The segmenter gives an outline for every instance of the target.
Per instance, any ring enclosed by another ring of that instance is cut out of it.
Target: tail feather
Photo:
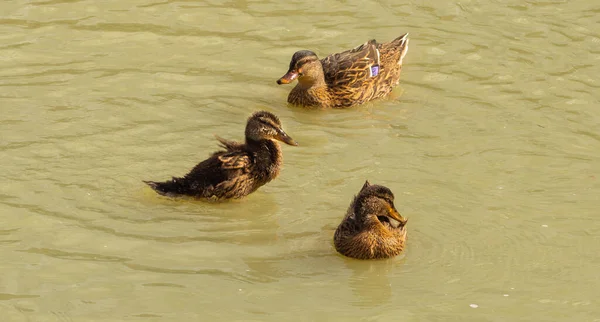
[[[377,43],[377,48],[381,50],[386,52],[391,51],[398,50],[403,47],[407,46],[409,40],[408,35],[410,33],[406,33],[389,42],[381,43]]]
[[[163,182],[143,181],[145,183],[149,186],[160,195],[169,196],[173,197],[179,195],[186,194],[188,188],[186,184],[184,183],[182,179],[174,178],[171,180]]]
[[[408,51],[408,44],[409,42],[408,33],[406,33],[388,43],[378,44],[378,48],[382,51],[382,55],[386,55],[388,60],[392,59],[400,66],[402,66],[403,60],[406,55]]]
[[[391,42],[395,47],[404,46],[408,41],[408,37],[409,33],[408,32],[398,37]]]
[[[399,46],[403,47],[402,48],[401,51],[400,58],[398,61],[398,65],[402,66],[403,59],[406,55],[408,51],[408,44],[409,42],[408,33],[405,33],[405,34],[398,38],[396,39],[399,40]]]

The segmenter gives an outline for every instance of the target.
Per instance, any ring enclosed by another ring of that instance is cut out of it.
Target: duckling
[[[288,72],[277,81],[278,84],[288,84],[298,78],[298,83],[288,95],[288,103],[306,107],[329,108],[345,108],[364,103],[371,100],[387,96],[398,83],[404,57],[407,53],[409,40],[407,33],[387,43],[378,43],[373,39],[353,49],[338,53],[332,54],[320,60],[314,52],[307,50],[297,51],[292,57]]]
[[[407,220],[400,215],[393,204],[394,196],[389,188],[379,185],[371,185],[367,180],[358,194],[351,203],[343,220],[336,230],[334,236],[334,245],[336,250],[343,255],[358,259],[381,259],[393,257],[399,254],[404,248],[407,232],[405,227]]]
[[[282,153],[278,141],[295,146],[299,145],[292,138],[285,133],[278,117],[268,111],[260,111],[251,115],[248,120],[245,131],[245,143],[231,141],[216,137],[220,144],[225,150],[215,152],[207,159],[199,163],[186,176],[163,182],[143,181],[159,194],[171,197],[186,195],[201,199],[214,201],[239,198],[246,196],[277,177],[282,165]]]

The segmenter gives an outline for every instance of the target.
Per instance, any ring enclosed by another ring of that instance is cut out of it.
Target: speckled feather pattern
[[[371,226],[364,229],[359,229],[352,219],[349,218],[344,220],[336,230],[334,236],[334,245],[337,251],[345,256],[360,259],[383,259],[393,257],[399,255],[404,249],[407,232],[405,226],[392,233],[381,226],[381,223],[373,222]]]
[[[269,140],[249,145],[228,141],[226,146],[227,150],[214,152],[211,157],[195,166],[188,174],[181,178],[177,178],[161,183],[155,183],[156,187],[152,187],[159,193],[168,196],[188,195],[193,197],[215,201],[227,199],[238,199],[246,196],[278,176],[283,159],[279,143]]]
[[[332,108],[344,108],[364,103],[371,100],[385,97],[391,92],[394,86],[398,85],[402,66],[401,59],[408,49],[408,39],[404,35],[388,43],[379,44],[372,40],[351,50],[330,55],[320,60],[322,65],[325,82],[322,86],[305,87],[300,84],[296,85],[288,95],[288,103],[309,107]],[[379,60],[379,75],[371,76],[371,67]]]
[[[404,249],[407,233],[406,227],[404,224],[396,228],[384,225],[375,216],[386,215],[382,213],[377,213],[376,207],[372,207],[367,204],[367,213],[359,214],[355,213],[356,209],[355,207],[358,196],[355,196],[348,209],[344,218],[336,230],[334,236],[334,245],[336,250],[344,256],[360,259],[383,259],[393,257],[399,255]],[[358,222],[360,216],[367,218],[365,222]]]
[[[281,148],[278,142],[273,139],[273,135],[278,135],[296,145],[281,129],[281,123],[275,115],[262,111],[256,113],[249,119],[246,129],[246,143],[241,143],[227,140],[217,137],[223,150],[215,152],[207,159],[196,165],[189,173],[182,177],[175,177],[169,181],[161,182],[144,181],[159,194],[173,197],[183,195],[214,201],[241,198],[246,196],[277,177],[283,162]]]

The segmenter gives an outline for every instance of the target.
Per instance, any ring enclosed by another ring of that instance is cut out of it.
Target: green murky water
[[[15,0],[0,2],[0,275],[0,316],[9,321],[600,321],[599,294],[600,125],[598,67],[600,60],[599,5],[592,1],[435,1],[398,4],[394,1],[267,2],[263,1],[139,1]],[[292,52],[308,48],[321,55],[354,47],[368,39],[389,40],[410,31],[410,47],[399,86],[390,98],[345,111],[307,111],[285,105],[289,88],[274,83],[286,71]],[[261,108],[278,114],[287,132],[300,143],[299,147],[284,146],[284,168],[280,177],[244,200],[217,205],[160,198],[140,181],[181,175],[217,148],[212,134],[241,140],[247,115]],[[398,210],[410,220],[407,252],[389,261],[361,262],[336,255],[330,239],[350,201],[366,179],[392,188]]]

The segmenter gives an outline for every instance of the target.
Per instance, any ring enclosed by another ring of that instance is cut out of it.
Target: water
[[[27,1],[0,2],[0,159],[0,313],[5,321],[287,321],[600,321],[598,272],[600,244],[598,220],[600,167],[598,64],[600,58],[599,5],[592,1],[472,1],[399,4],[395,1],[287,2],[243,1]],[[390,98],[343,111],[307,111],[285,105],[290,86],[276,86],[275,81],[285,73],[293,51],[309,48],[320,55],[351,48],[371,38],[386,41],[410,31],[410,47],[399,86]],[[218,205],[159,197],[141,182],[183,174],[217,148],[213,134],[240,141],[247,116],[262,108],[278,114],[286,131],[301,144],[297,147],[284,146],[284,168],[280,177],[243,200]],[[365,262],[347,259],[335,254],[332,244],[333,231],[365,179],[392,188],[398,210],[410,220],[406,253],[392,260]]]

